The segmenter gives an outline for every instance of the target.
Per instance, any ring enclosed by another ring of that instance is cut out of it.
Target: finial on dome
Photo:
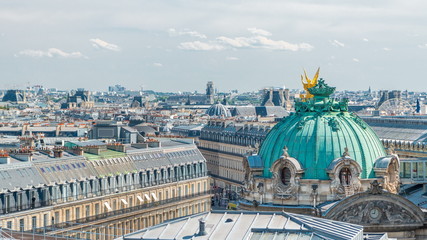
[[[310,88],[308,88],[308,92],[316,97],[328,97],[332,94],[333,94],[336,88],[335,87],[331,87],[325,83],[323,79],[321,78],[320,78],[317,84],[314,86]]]
[[[348,148],[346,147],[345,146],[344,151],[342,155],[342,158],[348,157],[349,155]]]
[[[320,67],[319,67],[314,76],[312,79],[308,78],[306,71],[304,69],[304,75],[301,75],[301,81],[303,85],[304,89],[306,92],[306,94],[302,95],[301,98],[304,99],[308,99],[313,97],[314,96],[310,93],[309,93],[308,89],[315,86],[318,82],[317,80],[319,75]]]
[[[282,151],[283,153],[282,152],[282,157],[288,158],[289,157],[288,150],[287,146],[284,146]]]

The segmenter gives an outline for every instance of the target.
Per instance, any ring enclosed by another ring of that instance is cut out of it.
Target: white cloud
[[[315,47],[307,43],[303,43],[295,44],[287,42],[282,40],[278,40],[278,41],[267,38],[263,36],[244,37],[230,38],[222,36],[217,38],[222,44],[228,45],[234,48],[257,48],[275,50],[287,50],[294,51],[303,50],[310,51]]]
[[[160,63],[153,63],[153,66],[157,67],[161,67],[164,65]]]
[[[361,39],[366,42],[368,42],[370,41],[366,38]]]
[[[217,37],[215,41],[203,42],[197,41],[180,43],[179,48],[185,50],[201,50],[205,51],[214,50],[224,50],[228,48],[248,48],[259,49],[280,50],[284,50],[297,51],[301,50],[310,51],[315,47],[307,43],[291,43],[281,40],[273,40],[261,35],[256,35],[249,37],[241,37],[231,38],[223,36]]]
[[[391,49],[386,47],[384,47],[383,50],[386,51],[391,51]]]
[[[183,31],[177,31],[176,29],[172,28],[168,29],[169,36],[183,36],[187,35],[188,36],[195,37],[203,39],[205,39],[207,38],[206,35],[203,34],[196,31],[193,31],[186,29]]]
[[[98,49],[104,49],[114,51],[120,51],[120,47],[114,44],[110,43],[109,43],[98,38],[94,39],[92,39],[88,40],[92,43],[92,46]]]
[[[209,43],[197,41],[193,41],[195,42],[184,42],[179,44],[178,48],[185,50],[205,51],[217,50],[221,50],[225,49],[225,47],[221,45],[214,43]]]
[[[334,41],[330,41],[331,44],[338,47],[345,47],[345,44],[337,40],[332,40]]]
[[[355,62],[360,62],[360,60],[356,58],[351,59]]]
[[[236,61],[240,59],[236,57],[235,57],[227,57],[226,59],[230,61]]]
[[[262,29],[252,28],[248,28],[248,31],[252,33],[253,34],[266,36],[270,36],[272,35],[271,33],[267,31]]]
[[[68,53],[56,48],[49,48],[47,51],[26,49],[28,50],[26,50],[20,51],[17,55],[25,56],[37,58],[47,57],[51,58],[55,57],[66,58],[88,58],[85,56],[80,52],[72,52]]]
[[[427,49],[427,43],[423,44],[418,45],[418,47],[423,49]]]

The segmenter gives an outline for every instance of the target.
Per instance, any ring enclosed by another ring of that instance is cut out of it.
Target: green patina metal
[[[348,148],[348,152],[351,158],[358,162],[362,169],[361,178],[364,179],[374,177],[373,167],[376,159],[386,155],[384,148],[378,137],[372,129],[361,119],[357,115],[348,112],[348,100],[344,99],[340,101],[335,101],[329,97],[335,91],[335,87],[329,87],[321,78],[317,85],[307,90],[315,97],[306,101],[296,100],[295,105],[296,112],[275,125],[271,131],[267,134],[266,138],[262,144],[259,154],[262,158],[264,167],[263,174],[264,177],[273,177],[270,168],[275,161],[281,157],[282,150],[286,145],[288,154],[299,161],[304,169],[303,179],[319,179],[324,180],[329,179],[326,170],[332,161],[342,156],[345,148]]]
[[[105,151],[101,151],[100,154],[93,154],[85,152],[84,155],[88,160],[96,160],[114,158],[125,157],[126,155],[126,154],[122,152],[118,152],[113,150],[103,150]]]

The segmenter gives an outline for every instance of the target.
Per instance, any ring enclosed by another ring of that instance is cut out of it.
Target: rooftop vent
[[[205,230],[206,221],[202,218],[200,218],[199,221],[199,231],[198,235],[200,236],[204,236],[207,235],[206,228]]]

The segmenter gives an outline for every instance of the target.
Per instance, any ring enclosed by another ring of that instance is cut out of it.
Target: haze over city
[[[402,89],[415,90],[424,83],[423,78],[427,53],[426,3],[422,1],[331,1],[313,1],[91,1],[1,1],[0,9],[0,88],[22,88],[35,84],[66,89],[75,89],[82,86],[91,90],[105,90],[108,85],[120,84],[132,89],[144,88],[160,91],[197,91],[202,92],[207,81],[214,81],[221,92],[236,89],[243,91],[253,91],[269,86],[301,88],[299,76],[305,68],[311,76],[319,66],[323,77],[339,89],[366,90],[369,86],[373,89]]]

